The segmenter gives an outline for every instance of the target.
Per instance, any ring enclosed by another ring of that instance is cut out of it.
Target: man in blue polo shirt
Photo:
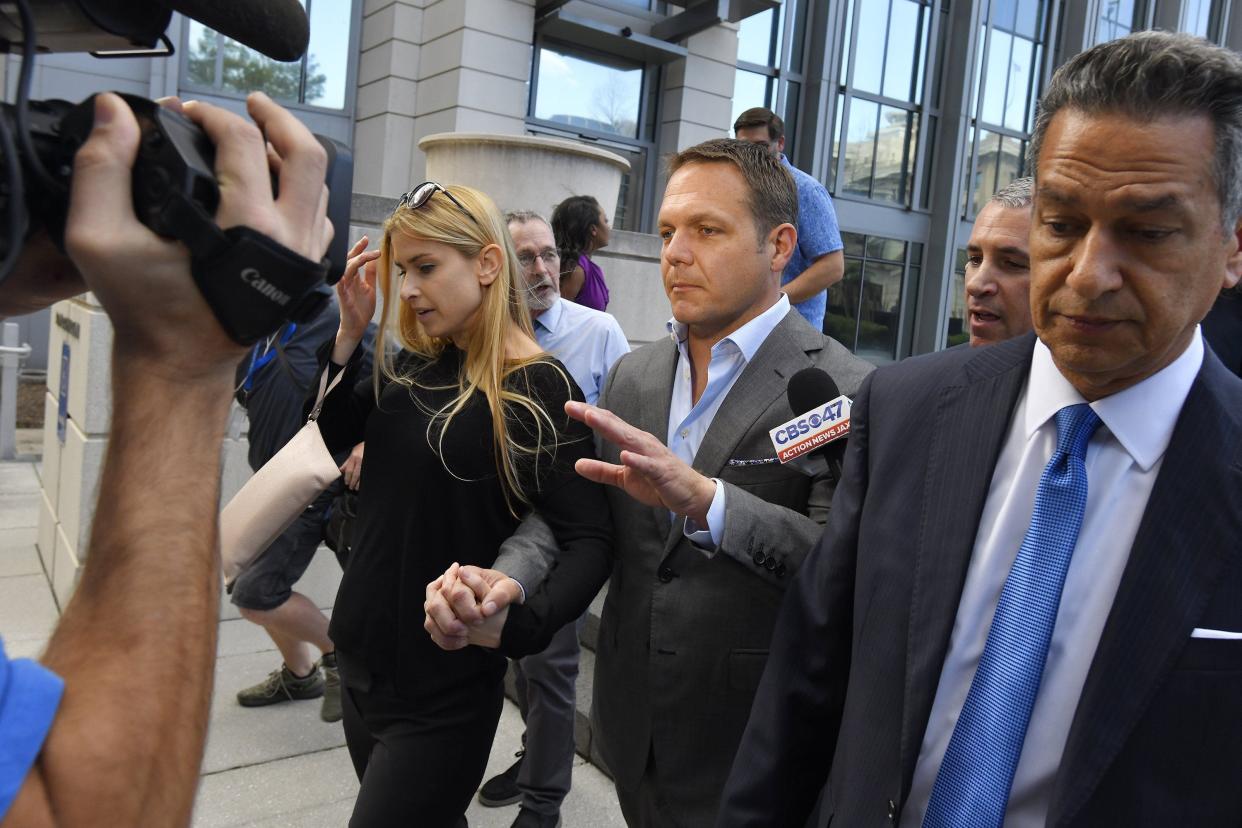
[[[843,246],[833,203],[826,189],[818,180],[792,165],[783,153],[785,142],[783,120],[765,107],[755,107],[745,111],[735,120],[734,129],[737,139],[767,146],[792,176],[797,188],[799,207],[797,226],[797,246],[782,275],[782,290],[800,313],[818,332],[823,330],[827,289],[841,280],[844,272]]]

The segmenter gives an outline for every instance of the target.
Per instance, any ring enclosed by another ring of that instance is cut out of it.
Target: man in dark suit
[[[1239,282],[1242,199],[1242,57],[1189,36],[1146,32],[1095,47],[1058,69],[1041,103],[1032,145],[1036,184],[1031,246],[1031,297],[1035,333],[983,349],[957,349],[878,371],[865,383],[854,408],[850,443],[829,529],[792,586],[776,627],[771,655],[722,802],[718,826],[801,826],[827,779],[826,811],[833,826],[1217,826],[1242,822],[1242,554],[1242,386],[1204,346],[1198,325],[1221,289]]]
[[[791,178],[761,146],[723,139],[694,146],[674,157],[659,217],[662,277],[673,310],[669,336],[619,359],[599,397],[600,408],[571,402],[569,412],[594,427],[601,438],[601,460],[580,462],[578,472],[609,485],[616,557],[599,631],[592,713],[596,740],[616,782],[623,813],[631,826],[709,826],[762,671],[781,598],[827,519],[836,478],[826,467],[808,472],[777,462],[769,431],[794,417],[786,398],[790,376],[815,365],[832,376],[843,393],[852,395],[872,367],[808,325],[780,291],[780,276],[796,242],[797,196]]]

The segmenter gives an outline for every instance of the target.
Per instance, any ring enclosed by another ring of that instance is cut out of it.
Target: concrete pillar
[[[91,526],[97,510],[98,483],[107,443],[112,408],[111,361],[113,334],[109,319],[91,293],[52,306],[42,456],[40,516],[36,544],[59,606],[63,609],[75,587],[88,551]],[[245,439],[228,439],[224,447],[224,500],[231,496],[249,476]]]
[[[665,69],[658,150],[660,156],[674,153],[705,140],[729,136],[732,125],[731,118],[737,54],[737,25],[722,23],[692,36],[682,43],[688,50],[688,55],[669,64]],[[657,184],[657,201],[667,179],[661,168]]]
[[[524,133],[534,20],[534,0],[368,0],[364,7],[354,150],[356,160],[354,191],[395,197],[422,179],[426,165],[416,142],[426,135],[444,132]]]

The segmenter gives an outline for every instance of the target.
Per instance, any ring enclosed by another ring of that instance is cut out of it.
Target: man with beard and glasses
[[[497,807],[522,801],[514,826],[558,825],[560,805],[570,790],[574,744],[575,687],[579,660],[579,631],[584,617],[560,630],[545,651],[515,661],[516,694],[527,727],[517,761],[507,770],[487,781],[480,790],[479,800],[484,806]],[[594,404],[613,364],[629,351],[628,341],[612,315],[563,299],[560,294],[560,261],[551,227],[543,217],[531,211],[514,211],[506,216],[520,266],[526,279],[526,298],[538,344],[561,361],[580,387],[587,402]]]

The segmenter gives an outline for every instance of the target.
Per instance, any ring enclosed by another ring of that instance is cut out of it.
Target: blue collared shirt
[[[693,385],[687,341],[688,331],[685,325],[674,320],[667,322],[670,335],[677,344],[679,353],[671,397],[667,445],[681,460],[691,465],[716,414],[745,367],[766,339],[790,310],[788,298],[782,293],[773,306],[712,346],[706,385],[697,403],[693,402]],[[707,528],[702,528],[687,518],[684,532],[698,546],[714,550],[724,533],[725,489],[716,479],[716,492],[707,515]]]
[[[782,286],[798,276],[820,257],[844,248],[833,203],[825,187],[815,178],[792,165],[782,153],[781,161],[794,178],[798,193],[799,215],[797,227],[798,241],[797,246],[782,275]],[[822,331],[826,306],[826,291],[823,291],[794,306],[817,331]]]
[[[63,694],[63,680],[37,663],[28,659],[8,660],[0,640],[0,822],[5,817],[41,749]]]
[[[630,351],[628,342],[618,323],[610,314],[559,298],[533,322],[536,340],[542,348],[560,360],[581,389],[588,404],[595,404],[609,372],[619,358]]]

